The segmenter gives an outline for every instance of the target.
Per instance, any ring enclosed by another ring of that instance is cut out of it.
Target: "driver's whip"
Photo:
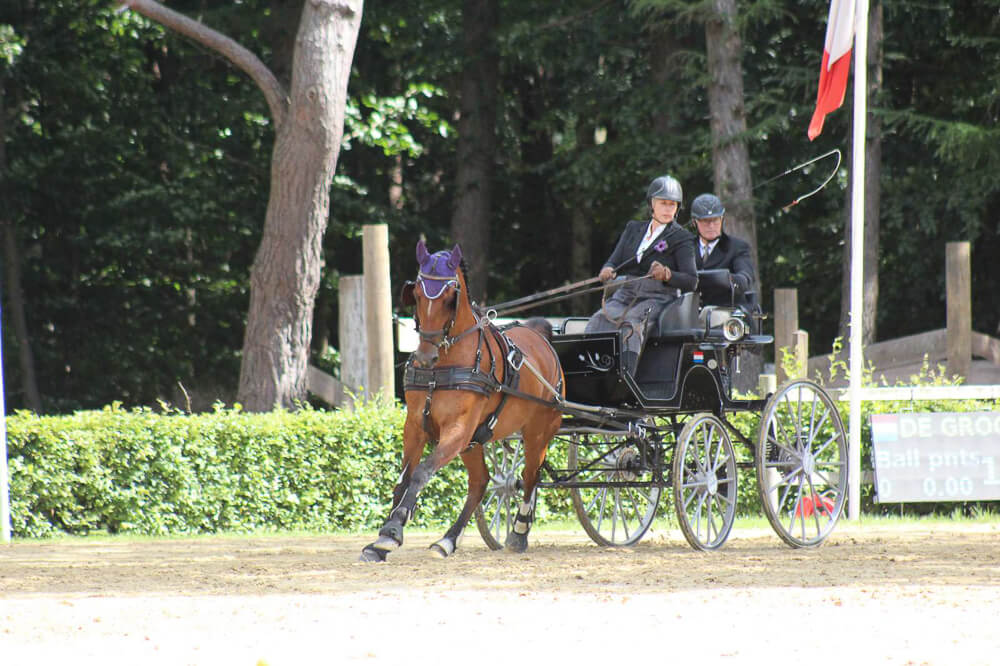
[[[786,212],[792,207],[811,197],[819,192],[831,181],[836,174],[841,163],[841,159],[842,155],[840,149],[834,149],[800,164],[790,168],[775,176],[755,185],[753,189],[757,188],[772,182],[821,160],[836,155],[836,163],[827,178],[817,187],[811,191],[795,199],[786,205],[782,207],[782,211]]]

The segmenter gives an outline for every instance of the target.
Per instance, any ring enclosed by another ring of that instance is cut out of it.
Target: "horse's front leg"
[[[461,452],[461,457],[467,471],[468,479],[468,488],[466,501],[460,514],[454,523],[441,539],[429,546],[433,553],[443,558],[449,556],[456,550],[459,538],[466,527],[471,516],[482,500],[488,484],[489,473],[485,461],[484,451],[482,445]]]
[[[385,561],[387,554],[402,545],[402,527],[410,517],[401,518],[404,512],[399,510],[403,505],[403,499],[411,485],[415,470],[419,465],[420,457],[428,437],[420,425],[408,419],[404,425],[404,444],[402,470],[393,492],[393,508],[376,541],[364,547],[359,561],[378,562]],[[386,530],[387,525],[391,530]]]
[[[413,470],[407,478],[405,470],[394,493],[394,506],[390,513],[389,517],[380,530],[378,539],[364,548],[361,557],[361,561],[384,561],[387,553],[401,546],[403,542],[403,529],[414,513],[419,493],[436,472],[455,457],[465,448],[471,436],[471,430],[461,426],[452,426],[447,433],[443,432],[437,446],[430,455],[414,467],[403,468]],[[404,440],[407,431],[404,425]]]

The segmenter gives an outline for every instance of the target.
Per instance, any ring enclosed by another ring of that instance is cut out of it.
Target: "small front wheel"
[[[697,550],[716,550],[725,544],[734,522],[737,499],[737,469],[735,452],[725,425],[714,414],[700,413],[688,420],[679,436],[673,464],[673,497],[680,527],[688,543]]]
[[[587,434],[575,437],[570,445],[568,456],[568,468],[574,476],[574,484],[570,491],[574,509],[585,531],[596,544],[603,546],[628,546],[637,543],[647,531],[654,521],[661,493],[661,483],[657,472],[659,452],[627,433]]]
[[[483,445],[487,467],[491,472],[484,498],[475,511],[475,520],[481,536],[488,547],[493,550],[502,549],[513,526],[523,496],[523,483],[519,472],[524,467],[524,452],[523,441],[520,436],[514,436]]]

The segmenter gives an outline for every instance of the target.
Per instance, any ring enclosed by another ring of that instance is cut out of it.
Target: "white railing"
[[[965,385],[961,386],[910,386],[861,388],[861,401],[899,401],[960,400],[972,399],[995,400],[1000,399],[1000,385]],[[834,399],[841,401],[849,401],[849,388],[836,388],[827,390]]]

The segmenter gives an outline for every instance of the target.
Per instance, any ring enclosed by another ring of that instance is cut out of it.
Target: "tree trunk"
[[[265,411],[278,407],[288,408],[306,395],[306,381],[314,303],[321,275],[322,240],[329,216],[329,191],[337,161],[342,136],[348,79],[361,18],[362,0],[330,2],[311,1],[304,4],[297,38],[287,119],[276,133],[271,169],[271,192],[266,216],[263,237],[252,266],[250,301],[237,399],[250,411]]]
[[[264,93],[276,128],[271,168],[270,195],[262,239],[251,270],[250,298],[237,399],[247,411],[267,411],[278,407],[289,408],[305,397],[307,370],[315,299],[320,281],[322,241],[329,217],[329,190],[336,166],[342,135],[348,81],[361,19],[363,0],[310,0],[303,4],[293,57],[291,91],[288,95],[276,76],[251,53],[223,35],[152,0],[124,0],[124,5],[221,53],[250,76]]]
[[[713,0],[705,28],[708,70],[710,77],[708,92],[714,180],[716,192],[726,207],[725,232],[748,242],[755,271],[754,286],[760,302],[760,284],[757,239],[752,197],[752,177],[747,143],[742,68],[742,42],[736,25],[737,15],[735,0]],[[745,353],[740,358],[740,374],[734,378],[734,386],[744,392],[755,389],[763,364],[760,355]]]
[[[4,103],[4,81],[0,76],[0,227],[2,231],[3,253],[6,270],[6,288],[8,295],[9,311],[13,319],[13,327],[18,349],[20,371],[26,405],[36,413],[41,413],[41,401],[38,388],[21,284],[21,269],[20,258],[23,254],[18,251],[14,220],[8,217],[12,208],[7,200],[7,167],[5,146],[6,142],[6,111]]]
[[[713,0],[712,13],[706,21],[707,58],[710,80],[708,91],[714,180],[717,194],[726,206],[725,229],[728,234],[744,239],[750,244],[754,266],[758,266],[756,230],[752,199],[752,180],[747,143],[745,138],[746,122],[742,68],[742,43],[737,29],[735,0]],[[755,275],[756,280],[759,288],[759,275]]]
[[[456,198],[451,224],[452,238],[460,244],[468,265],[468,278],[470,294],[474,300],[485,304],[488,292],[490,223],[492,216],[492,185],[496,145],[495,133],[499,60],[495,32],[499,19],[498,0],[463,0],[463,48],[464,62],[461,87],[461,113],[458,130]]]
[[[869,7],[868,56],[868,78],[866,126],[865,185],[865,203],[863,245],[863,280],[862,345],[868,345],[876,341],[877,311],[879,288],[880,182],[881,168],[881,126],[880,117],[872,111],[873,103],[877,103],[882,87],[882,74],[883,8],[881,2],[872,2]],[[845,240],[843,258],[840,333],[845,340],[849,339],[850,333],[851,253],[852,187],[848,186],[846,196]]]
[[[570,216],[571,222],[570,255],[570,282],[577,282],[594,276],[592,254],[594,225],[591,212],[586,205],[572,205]],[[594,135],[595,127],[590,119],[577,118],[576,131],[576,149],[581,154],[594,147]],[[569,300],[572,313],[585,313],[590,305],[591,299],[585,294]],[[593,192],[578,192],[576,202],[590,201]]]
[[[9,312],[12,317],[15,337],[17,341],[19,364],[26,406],[36,413],[41,413],[42,407],[37,382],[21,284],[20,255],[17,249],[14,224],[7,219],[0,219],[0,226],[3,230],[4,260],[6,271]]]
[[[671,114],[672,106],[671,102],[674,92],[674,85],[678,78],[676,55],[690,45],[679,43],[677,34],[669,28],[667,24],[657,21],[650,28],[649,50],[650,74],[657,96],[652,115],[651,122],[654,134],[662,136],[668,136],[677,131],[676,114]]]
[[[520,108],[520,128],[518,132],[520,149],[520,162],[518,170],[520,232],[516,241],[522,248],[557,247],[564,241],[569,225],[564,218],[556,215],[548,179],[542,170],[553,158],[553,142],[545,116],[548,109],[545,93],[547,75],[542,68],[527,66],[514,72],[514,87]],[[569,267],[558,264],[563,257],[552,256],[548,262],[521,261],[518,272],[518,288],[520,294],[529,294],[554,285],[552,281],[555,276],[566,276]],[[554,311],[558,311],[562,304],[553,304]]]

